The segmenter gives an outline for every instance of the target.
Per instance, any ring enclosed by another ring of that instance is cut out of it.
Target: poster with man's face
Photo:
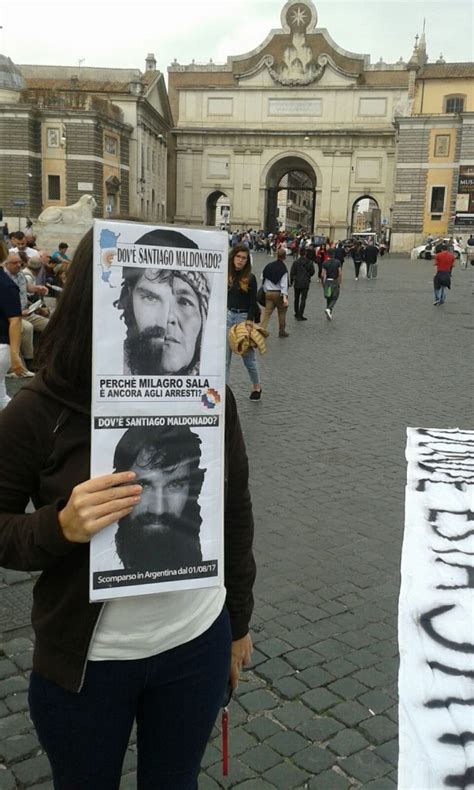
[[[102,220],[95,222],[93,274],[93,368],[91,476],[129,471],[134,472],[143,492],[133,511],[97,534],[91,542],[90,600],[223,585],[223,540],[224,426],[227,266],[227,234],[190,228],[156,227]]]

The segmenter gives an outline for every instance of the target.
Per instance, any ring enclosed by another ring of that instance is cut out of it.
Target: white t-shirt
[[[28,258],[37,257],[39,256],[39,251],[35,249],[29,247],[25,247],[21,252],[25,252]],[[17,247],[13,247],[9,249],[9,252],[18,253],[19,251]]]
[[[173,648],[190,641],[205,632],[218,617],[224,605],[226,594],[225,587],[214,587],[117,599],[105,604],[98,622],[89,651],[88,659],[93,661],[114,660],[133,660],[147,658]]]

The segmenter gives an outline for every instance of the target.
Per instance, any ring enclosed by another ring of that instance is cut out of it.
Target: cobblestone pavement
[[[253,669],[245,674],[230,710],[230,776],[222,779],[219,730],[205,753],[200,790],[231,787],[334,790],[363,787],[383,790],[396,787],[397,741],[397,606],[404,507],[405,459],[405,430],[408,425],[439,427],[468,425],[472,363],[472,271],[455,271],[453,288],[444,307],[432,306],[432,265],[389,256],[381,260],[378,280],[354,282],[351,262],[345,263],[343,291],[331,323],[326,320],[320,286],[312,284],[305,323],[295,322],[289,309],[289,339],[278,338],[273,316],[267,354],[261,362],[264,395],[260,402],[247,401],[249,386],[241,360],[233,360],[232,378],[249,451],[256,525],[256,550],[259,569],[253,627],[255,650]],[[0,788],[51,788],[48,764],[37,743],[27,712],[26,686],[32,646],[28,621],[31,581],[27,574],[1,571],[0,630],[2,637],[0,670]],[[132,741],[125,762],[122,789],[135,787],[135,753]],[[256,272],[267,260],[256,255]]]

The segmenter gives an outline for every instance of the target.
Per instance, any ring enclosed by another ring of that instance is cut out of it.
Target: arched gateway
[[[279,213],[279,193],[286,192],[286,197],[281,204],[284,208],[286,221],[284,229],[289,230],[288,223],[296,228],[301,228],[312,233],[314,229],[314,224],[316,204],[316,174],[310,164],[304,159],[296,155],[283,157],[273,164],[269,170],[266,178],[265,197],[265,230],[273,233],[282,227],[282,217]]]
[[[401,64],[371,64],[368,55],[351,52],[337,44],[324,27],[318,27],[318,14],[313,0],[282,0],[281,27],[272,29],[260,46],[244,54],[229,56],[225,64],[173,63],[169,68],[169,94],[175,122],[171,173],[176,173],[176,209],[169,212],[175,223],[214,224],[214,193],[228,196],[229,227],[236,230],[246,228],[303,227],[338,240],[346,238],[351,225],[353,203],[362,195],[370,195],[377,202],[383,217],[389,217],[393,202],[396,144],[396,131],[393,121],[407,107],[409,69]],[[317,190],[316,228],[314,224],[315,194]]]

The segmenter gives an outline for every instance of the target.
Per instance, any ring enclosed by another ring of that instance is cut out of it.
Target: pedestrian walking
[[[323,292],[326,300],[326,306],[325,313],[328,320],[332,320],[334,308],[340,294],[340,287],[342,283],[342,268],[340,262],[334,258],[330,258],[323,264],[322,277]]]
[[[341,266],[342,267],[344,263],[346,253],[343,245],[342,241],[339,241],[334,251],[334,258],[340,262]]]
[[[248,249],[241,243],[230,250],[228,264],[227,328],[227,333],[232,326],[245,322],[250,334],[256,317],[257,309],[257,281],[251,270],[251,263]],[[255,401],[260,400],[262,392],[260,381],[255,348],[250,348],[242,357],[252,385],[250,400]],[[227,339],[226,362],[226,380],[229,380],[232,351]]]
[[[307,319],[304,315],[307,297],[311,280],[315,273],[314,263],[308,259],[304,248],[300,248],[300,252],[299,256],[293,263],[290,272],[290,286],[294,286],[294,312],[296,320],[301,321],[306,321]]]
[[[89,231],[78,246],[63,293],[42,341],[38,373],[0,414],[0,566],[11,569],[42,572],[35,586],[33,625],[36,639],[29,693],[30,712],[39,740],[51,763],[55,790],[117,790],[132,726],[137,721],[137,785],[140,790],[197,788],[201,760],[228,686],[235,687],[242,666],[250,661],[251,639],[248,630],[253,603],[252,593],[255,571],[252,549],[253,522],[248,483],[248,463],[234,397],[227,388],[225,446],[226,485],[224,513],[225,585],[95,603],[89,601],[89,542],[91,537],[151,501],[149,478],[143,472],[143,487],[131,468],[90,479],[90,420],[91,384],[93,235]],[[176,489],[184,490],[187,464],[183,462],[174,476],[181,475]],[[163,447],[143,448],[146,459],[161,457]],[[24,513],[30,497],[36,511]],[[153,531],[165,527],[147,521]],[[174,488],[165,498],[177,497]]]
[[[378,249],[375,244],[369,243],[363,251],[363,257],[366,263],[367,269],[367,278],[369,279],[373,278],[375,279],[377,275],[377,267]]]
[[[261,325],[266,329],[271,316],[274,310],[277,308],[279,329],[279,338],[288,337],[289,333],[286,330],[286,318],[288,307],[288,270],[285,262],[286,258],[286,249],[280,248],[277,252],[277,259],[266,265],[262,273],[262,279],[263,289],[265,293],[265,306],[261,321]]]
[[[436,271],[433,282],[434,284],[434,306],[440,306],[444,304],[446,297],[446,289],[451,289],[451,273],[455,263],[455,257],[453,253],[448,250],[448,244],[442,244],[441,251],[436,254],[434,264]]]
[[[351,256],[353,260],[354,266],[355,276],[355,280],[358,281],[361,266],[364,261],[363,250],[362,244],[359,242],[357,242],[351,252]]]

